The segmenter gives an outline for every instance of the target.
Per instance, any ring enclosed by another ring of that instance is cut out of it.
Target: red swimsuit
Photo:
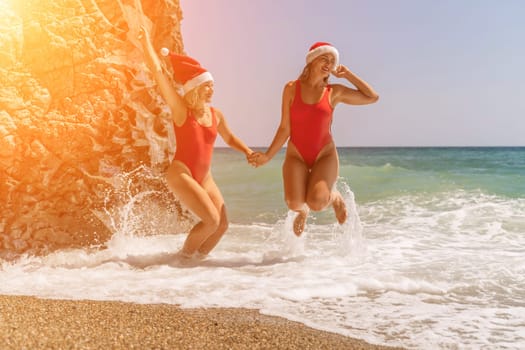
[[[217,134],[217,123],[214,110],[215,109],[211,108],[212,118],[212,125],[208,127],[200,125],[194,117],[189,109],[184,124],[179,127],[174,124],[176,140],[176,152],[173,159],[180,161],[188,167],[194,179],[200,184],[209,171],[210,167],[214,144]]]
[[[302,101],[300,83],[298,79],[296,82],[296,90],[294,99],[290,109],[290,130],[291,128],[290,140],[297,149],[308,167],[312,168],[316,160],[319,153],[323,147],[332,141],[331,128],[333,109],[329,102],[329,93],[332,87],[328,85],[319,102],[314,104],[307,104]]]

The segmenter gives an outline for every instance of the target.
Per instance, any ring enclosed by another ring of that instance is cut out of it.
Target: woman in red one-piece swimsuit
[[[269,161],[288,139],[287,149],[283,166],[283,179],[285,200],[289,209],[298,213],[294,221],[294,233],[299,236],[303,232],[309,210],[320,211],[332,205],[338,222],[342,224],[346,221],[347,213],[344,201],[341,195],[335,188],[339,170],[339,164],[337,152],[331,133],[332,114],[336,105],[340,103],[355,105],[369,104],[378,101],[378,94],[365,82],[344,66],[338,64],[339,53],[330,43],[318,42],[311,47],[306,57],[306,66],[298,79],[287,83],[284,88],[282,99],[282,115],[279,127],[270,146],[265,153],[256,152],[248,158],[259,167]],[[328,84],[330,73],[339,78],[345,78],[358,89],[339,84]]]
[[[175,81],[183,85],[184,96],[180,96],[163,70],[159,58],[155,52],[146,29],[142,26],[140,36],[146,55],[146,60],[158,84],[160,91],[171,111],[177,143],[176,152],[167,172],[167,184],[179,200],[201,220],[190,230],[181,252],[182,257],[190,257],[196,255],[205,256],[214,248],[228,227],[228,221],[223,197],[210,172],[210,166],[215,139],[218,132],[230,147],[244,153],[248,157],[253,151],[231,132],[221,111],[209,106],[213,93],[213,77],[199,63],[190,57],[173,54],[166,49],[161,49],[171,60]]]

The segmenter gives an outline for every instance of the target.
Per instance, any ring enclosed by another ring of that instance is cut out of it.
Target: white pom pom
[[[170,50],[168,48],[164,47],[162,48],[161,48],[160,52],[162,56],[168,56],[170,52]]]

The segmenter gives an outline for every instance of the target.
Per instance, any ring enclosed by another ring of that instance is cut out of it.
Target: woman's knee
[[[224,204],[221,206],[220,213],[220,220],[218,224],[217,231],[222,233],[226,231],[227,230],[229,226],[229,222]]]
[[[326,191],[313,191],[313,192],[307,194],[307,204],[310,209],[314,211],[320,211],[324,209],[329,205],[330,199],[330,193]]]
[[[214,232],[218,230],[221,225],[223,225],[220,214],[216,211],[212,211],[205,216],[200,218],[202,219],[201,220],[202,224],[209,228],[208,229],[208,230]]]
[[[229,227],[229,223],[227,219],[225,218],[222,220],[221,220],[218,226],[217,231],[223,233],[227,231]]]
[[[287,198],[285,198],[285,203],[286,201],[287,206],[290,210],[297,211],[303,209],[304,205],[305,205],[305,201],[303,200]]]

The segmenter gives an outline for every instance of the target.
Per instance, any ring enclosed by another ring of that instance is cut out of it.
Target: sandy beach
[[[359,340],[346,337],[336,334],[312,329],[300,323],[292,322],[281,318],[262,315],[257,310],[241,309],[182,309],[174,305],[160,304],[141,304],[118,302],[53,300],[19,296],[0,296],[0,349],[7,349],[394,349],[388,347],[371,345]]]

